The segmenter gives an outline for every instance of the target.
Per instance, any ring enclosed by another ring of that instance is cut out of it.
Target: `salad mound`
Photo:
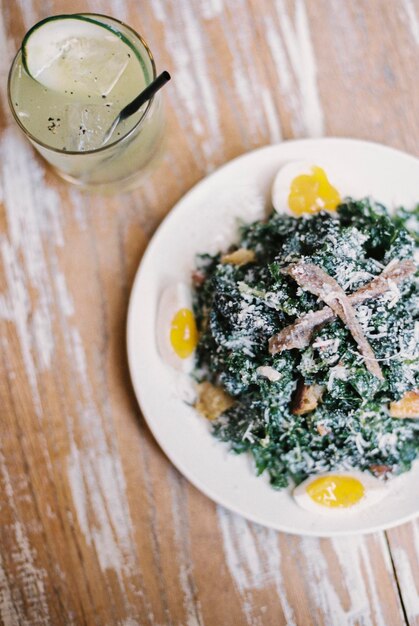
[[[310,475],[333,470],[359,469],[381,477],[408,471],[414,459],[419,456],[419,420],[410,419],[408,399],[417,407],[418,371],[419,367],[417,287],[413,262],[415,235],[408,231],[416,215],[402,210],[391,216],[385,207],[369,199],[359,201],[347,200],[333,214],[323,211],[308,217],[299,218],[273,213],[268,219],[241,226],[239,243],[225,254],[199,256],[194,277],[194,308],[199,334],[194,375],[199,383],[197,409],[212,420],[213,434],[237,453],[249,452],[253,456],[257,473],[267,472],[274,488],[283,489],[291,478],[298,484]],[[324,293],[312,285],[324,276],[328,287]],[[304,341],[299,333],[302,324],[306,325]]]

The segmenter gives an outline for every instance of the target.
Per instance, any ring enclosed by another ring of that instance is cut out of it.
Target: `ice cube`
[[[81,91],[85,93],[93,93],[103,95],[108,95],[123,74],[130,60],[130,54],[127,47],[119,42],[113,41],[113,35],[110,40],[105,36],[102,40],[82,38],[74,38],[68,41],[62,48],[62,54],[54,61],[64,80],[70,79],[69,84],[76,94]]]
[[[103,95],[108,95],[122,76],[129,62],[129,58],[128,53],[124,50],[116,49],[113,45],[113,49],[106,49],[106,54],[102,53],[98,59],[96,67],[97,69],[94,79],[99,93]]]
[[[117,113],[111,103],[101,104],[91,104],[72,103],[66,107],[62,127],[62,131],[64,135],[64,144],[67,150],[74,151],[80,151],[93,150],[99,148],[103,142],[105,134]]]

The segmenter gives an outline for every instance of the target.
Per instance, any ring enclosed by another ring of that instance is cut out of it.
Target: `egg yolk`
[[[288,203],[291,211],[298,215],[305,213],[313,214],[322,210],[334,211],[341,200],[339,193],[330,183],[324,170],[316,165],[311,168],[311,174],[302,174],[293,179],[291,183],[288,199]]]
[[[186,308],[182,308],[176,312],[171,322],[170,329],[170,341],[174,351],[180,358],[184,359],[190,356],[195,349],[198,341],[198,333],[194,316],[191,310]]]
[[[320,505],[331,508],[348,508],[358,503],[365,496],[365,490],[363,484],[357,479],[350,476],[332,475],[316,478],[307,488],[306,491],[310,498]]]

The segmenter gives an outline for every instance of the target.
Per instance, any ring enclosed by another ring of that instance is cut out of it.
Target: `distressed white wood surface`
[[[180,624],[185,625],[378,625],[419,624],[419,526],[417,522],[374,536],[329,540],[293,537],[258,527],[214,505],[186,482],[161,453],[142,420],[129,384],[124,345],[125,317],[130,286],[149,237],[177,199],[201,177],[230,158],[255,147],[287,138],[324,135],[354,136],[383,142],[419,155],[419,63],[419,3],[412,0],[294,0],[119,0],[63,1],[3,0],[0,21],[1,121],[0,156],[0,622],[6,626],[103,624],[124,626]],[[9,117],[5,84],[9,65],[25,31],[41,17],[70,10],[106,12],[126,21],[146,36],[161,68],[168,67],[174,78],[165,95],[168,106],[169,134],[165,159],[158,173],[139,191],[113,198],[86,197],[55,178],[35,155]]]

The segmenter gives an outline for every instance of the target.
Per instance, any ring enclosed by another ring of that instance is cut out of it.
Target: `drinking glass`
[[[53,105],[54,93],[51,89],[42,89],[37,81],[28,74],[22,62],[22,48],[17,53],[10,70],[8,82],[8,91],[9,103],[16,122],[34,147],[62,178],[83,188],[102,191],[111,191],[131,188],[139,184],[149,172],[161,151],[164,132],[164,118],[161,93],[156,93],[138,113],[134,125],[126,132],[112,137],[106,145],[95,149],[78,150],[54,147],[49,140],[47,129],[43,129],[35,134],[28,129],[28,115],[39,115]],[[141,62],[145,79],[145,86],[156,78],[156,68],[152,53],[144,39],[126,24],[114,18],[99,14],[86,13],[82,15],[110,26],[129,40]]]

